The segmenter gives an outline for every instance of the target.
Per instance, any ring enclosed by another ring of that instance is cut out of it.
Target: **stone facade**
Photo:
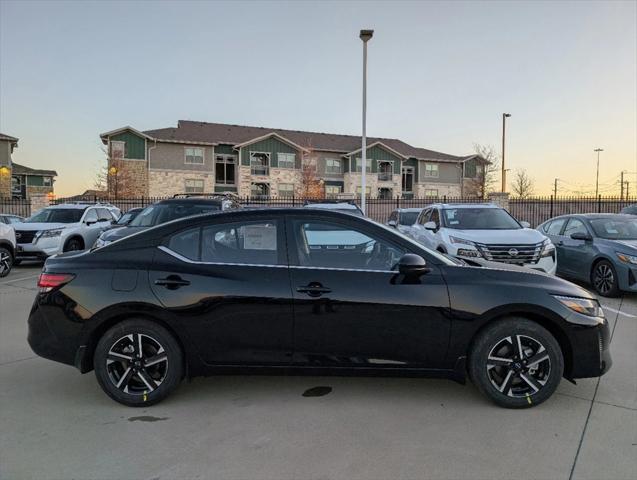
[[[30,198],[36,195],[49,195],[49,194],[53,195],[53,186],[40,186],[26,185],[26,191],[27,197]]]
[[[298,197],[302,196],[303,188],[301,171],[297,169],[288,169],[272,168],[270,171],[270,188],[271,196],[275,197],[279,197],[279,184],[290,184],[294,185],[294,195]]]
[[[171,196],[177,194],[186,193],[186,180],[203,180],[203,193],[210,193],[214,191],[214,177],[212,172],[181,171],[173,170],[164,170],[152,169],[149,173],[149,187],[148,196],[155,197]]]
[[[0,166],[0,198],[11,198],[11,168],[7,166]]]
[[[110,195],[117,196],[123,198],[132,198],[144,196],[148,196],[148,173],[146,160],[109,159],[108,166],[109,171],[107,183]],[[110,173],[113,167],[118,171],[114,174]]]
[[[461,190],[460,185],[456,184],[451,184],[433,183],[429,184],[425,183],[419,183],[415,185],[415,191],[416,197],[421,198],[426,198],[426,190],[437,190],[437,197],[461,197]]]

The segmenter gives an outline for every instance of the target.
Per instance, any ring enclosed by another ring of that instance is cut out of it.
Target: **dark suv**
[[[127,226],[106,231],[95,241],[95,247],[100,247],[148,228],[177,219],[195,215],[241,208],[238,202],[232,195],[218,194],[179,194],[170,199],[162,200],[147,207],[134,218]]]

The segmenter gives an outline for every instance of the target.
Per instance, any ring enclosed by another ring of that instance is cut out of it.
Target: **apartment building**
[[[180,120],[176,127],[140,131],[128,126],[102,133],[100,137],[108,152],[109,192],[121,196],[165,196],[181,193],[234,192],[241,196],[263,196],[276,197],[303,196],[352,197],[360,194],[362,169],[361,140],[358,136]],[[457,156],[412,146],[398,139],[368,137],[366,174],[367,194],[372,198],[461,196],[472,180],[478,176],[485,162],[477,155]]]

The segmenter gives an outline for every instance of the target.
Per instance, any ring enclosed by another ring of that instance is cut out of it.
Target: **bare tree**
[[[301,170],[301,193],[304,198],[324,198],[324,193],[323,182],[320,181],[317,174],[317,159],[308,152],[307,158],[304,158]]]
[[[496,152],[493,146],[482,145],[476,143],[474,146],[474,151],[477,156],[476,176],[470,180],[464,189],[465,195],[471,196],[475,196],[479,198],[485,198],[488,193],[492,191],[497,179],[497,175],[499,171],[499,156]]]
[[[519,198],[527,198],[533,195],[534,189],[534,182],[533,180],[524,169],[521,169],[516,171],[515,177],[512,186],[512,190],[515,196]]]

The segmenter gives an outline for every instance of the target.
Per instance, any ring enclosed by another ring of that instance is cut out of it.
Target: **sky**
[[[13,161],[33,167],[57,170],[56,195],[73,195],[92,187],[101,162],[105,161],[98,134],[127,125],[142,130],[174,126],[182,119],[348,134],[361,134],[362,44],[357,35],[362,27],[376,30],[368,48],[368,135],[399,138],[413,145],[458,155],[473,153],[474,144],[491,145],[500,153],[502,112],[508,112],[506,158],[510,178],[522,168],[534,179],[536,194],[549,194],[557,177],[559,194],[594,191],[596,158],[594,148],[603,148],[600,163],[600,194],[619,194],[619,174],[624,169],[632,191],[637,192],[637,1],[499,2],[364,2],[302,1],[291,2],[121,1],[0,1],[0,131],[21,139]]]

